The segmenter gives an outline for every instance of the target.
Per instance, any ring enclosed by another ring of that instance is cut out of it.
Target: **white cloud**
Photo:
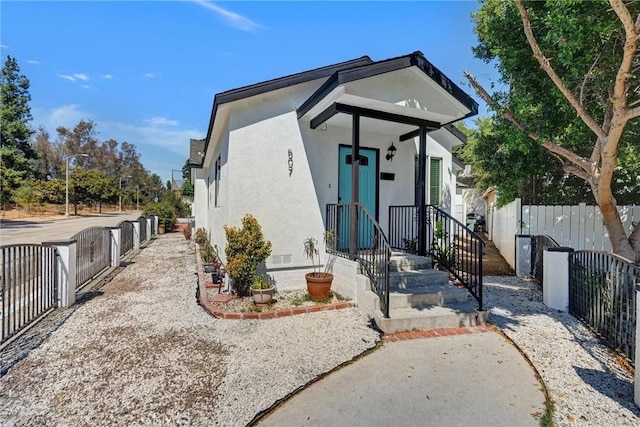
[[[5,49],[10,49],[10,47],[8,45],[0,44],[0,48]]]
[[[76,80],[73,76],[61,74],[56,74],[63,79],[70,81],[76,81]]]
[[[153,117],[155,118],[147,119],[143,120],[143,122],[155,127],[156,126],[178,126],[179,124],[178,120],[173,120],[162,117]]]
[[[79,73],[76,73],[72,75],[78,80],[84,81],[88,81],[89,79],[89,77],[87,75]]]
[[[33,123],[32,121],[34,129],[42,125],[45,127],[52,137],[56,137],[56,127],[61,126],[68,128],[72,128],[76,126],[80,120],[91,120],[91,114],[81,110],[79,105],[75,104],[71,104],[49,108],[32,108]]]
[[[38,65],[42,64],[39,61],[35,60],[27,60],[28,65],[29,64]]]
[[[80,85],[81,88],[86,89],[88,89],[92,86],[88,85]]]
[[[186,129],[182,129],[176,126],[171,128],[161,127],[147,124],[140,126],[132,123],[112,122],[101,122],[99,125],[101,134],[115,139],[120,142],[126,141],[139,147],[138,152],[143,154],[142,164],[146,163],[145,158],[152,155],[149,150],[156,152],[160,149],[167,150],[177,155],[182,159],[181,165],[189,155],[189,139],[203,139],[202,132],[198,130]]]
[[[108,80],[113,79],[113,75],[109,74],[106,74],[102,75],[102,78],[106,80]]]
[[[225,21],[231,26],[244,31],[254,32],[265,27],[243,16],[206,1],[204,0],[191,0],[195,3],[203,7],[215,12]]]
[[[142,76],[146,79],[156,78],[156,74],[154,73],[147,73]]]

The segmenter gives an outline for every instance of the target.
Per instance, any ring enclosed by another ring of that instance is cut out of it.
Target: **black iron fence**
[[[425,207],[425,223],[422,228],[424,235],[420,237],[418,210],[416,206],[389,206],[389,231],[391,247],[405,252],[431,256],[439,266],[449,271],[467,290],[478,302],[479,310],[483,309],[482,287],[483,283],[482,265],[484,250],[484,241],[464,224],[436,206],[429,205]],[[419,254],[422,240],[426,249],[425,253]]]
[[[28,326],[51,309],[55,307],[57,302],[57,250],[53,247],[35,244],[17,244],[17,245],[0,246],[1,266],[0,302],[2,325],[2,331],[0,344],[6,341],[22,329]]]
[[[123,256],[133,250],[134,246],[134,225],[129,221],[121,221],[117,226],[120,228],[121,238],[120,255]]]
[[[545,250],[551,247],[558,247],[560,246],[552,237],[545,235],[531,236],[531,277],[540,285],[542,285],[544,268],[543,263],[543,256]]]
[[[90,227],[76,234],[71,238],[76,240],[76,286],[79,288],[111,265],[111,237],[109,228],[97,227]]]
[[[142,216],[137,219],[139,223],[140,241],[141,243],[147,240],[147,218]]]
[[[596,251],[577,251],[569,254],[569,312],[594,330],[607,344],[610,348],[614,349],[627,358],[629,362],[633,365],[635,361],[636,303],[636,284],[640,283],[640,267],[636,266],[628,260],[611,253]]]
[[[341,257],[357,260],[361,267],[362,271],[370,280],[373,291],[379,296],[381,309],[385,317],[389,317],[389,263],[391,256],[391,247],[379,224],[363,205],[356,203],[353,212],[350,204],[327,204],[326,219],[326,229],[334,232],[335,239],[327,247],[327,251]],[[354,234],[356,243],[354,246],[355,254],[351,249],[351,242],[352,236],[350,222],[352,213],[357,217],[357,227]]]

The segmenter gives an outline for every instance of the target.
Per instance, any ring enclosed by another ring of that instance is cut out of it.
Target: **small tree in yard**
[[[480,43],[474,50],[476,56],[487,61],[497,60],[502,82],[509,85],[509,92],[490,95],[472,74],[464,73],[479,95],[497,114],[496,120],[514,125],[516,129],[538,144],[560,162],[565,173],[580,178],[588,184],[599,207],[615,253],[640,263],[640,226],[636,223],[632,230],[625,230],[617,209],[616,197],[636,187],[638,166],[638,140],[640,108],[640,59],[638,53],[640,37],[640,3],[617,0],[526,2],[522,1],[482,0],[480,9],[473,17]]]
[[[272,246],[270,241],[265,241],[260,224],[256,218],[247,213],[242,219],[242,228],[231,227],[226,225],[224,226],[227,242],[225,252],[227,259],[227,270],[230,276],[233,280],[233,288],[237,295],[244,296],[248,294],[255,278],[257,266],[263,262],[270,256],[271,252]]]

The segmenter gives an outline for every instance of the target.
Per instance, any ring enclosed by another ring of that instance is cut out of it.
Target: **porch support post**
[[[426,186],[425,182],[426,170],[426,151],[427,131],[425,127],[421,126],[419,129],[419,142],[418,165],[418,185],[416,201],[417,205],[418,235],[418,255],[425,256],[427,252],[426,219],[426,209],[425,190]]]
[[[352,168],[351,191],[350,222],[350,245],[349,252],[351,259],[355,259],[357,252],[358,228],[358,217],[357,204],[359,201],[359,169],[360,157],[359,152],[360,122],[360,117],[357,113],[352,116]]]

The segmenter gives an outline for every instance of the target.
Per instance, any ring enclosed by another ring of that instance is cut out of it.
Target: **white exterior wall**
[[[339,149],[340,144],[351,146],[352,129],[330,126],[326,130],[310,129],[309,121],[298,121],[295,110],[318,86],[320,82],[311,82],[233,102],[221,116],[221,120],[229,118],[210,142],[204,167],[196,177],[196,226],[208,226],[212,243],[219,246],[221,259],[225,262],[224,249],[226,242],[223,225],[240,226],[242,217],[248,213],[254,215],[261,225],[266,239],[272,242],[272,254],[266,263],[267,273],[273,276],[280,290],[305,287],[304,273],[311,270],[312,264],[303,254],[303,240],[312,236],[322,243],[326,204],[338,202],[338,183]],[[396,174],[394,181],[379,181],[379,223],[387,234],[389,205],[412,205],[414,201],[414,160],[417,153],[415,144],[411,141],[398,142],[398,137],[367,132],[366,126],[361,126],[360,144],[362,148],[378,149],[378,171]],[[443,200],[447,209],[451,208],[451,192],[455,193],[455,176],[452,171],[452,154],[429,137],[427,144],[428,155],[443,158]],[[222,159],[218,206],[214,206],[215,162],[219,155]],[[393,143],[398,149],[393,161],[386,161],[387,148]],[[293,155],[293,172],[289,175],[288,158],[289,149]],[[326,260],[325,252],[321,249],[321,263]]]
[[[441,208],[451,214],[454,201],[453,199],[456,191],[456,177],[453,171],[453,163],[452,153],[427,134],[426,152],[427,156],[426,165],[425,188],[425,198],[427,204],[431,204],[429,188],[429,178],[430,158],[442,158],[442,181]],[[416,155],[419,148],[419,138],[414,139]],[[413,204],[413,198],[410,203]]]
[[[207,228],[207,210],[206,199],[204,196],[207,190],[206,174],[206,170],[193,168],[192,171],[192,175],[194,178],[194,199],[192,207],[192,211],[195,221],[195,228]]]

